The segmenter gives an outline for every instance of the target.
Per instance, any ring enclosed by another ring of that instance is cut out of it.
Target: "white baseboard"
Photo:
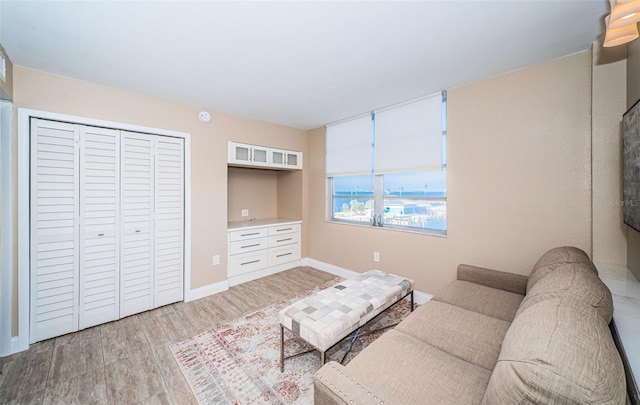
[[[348,278],[356,276],[360,273],[337,266],[320,261],[315,259],[308,258],[304,258],[300,261],[302,266],[307,266],[315,268],[344,278]]]
[[[294,261],[240,275],[230,277],[226,280],[190,290],[184,301],[189,302],[225,291],[227,291],[230,287],[259,278],[297,267],[301,265],[301,260]]]
[[[309,266],[344,278],[348,278],[356,276],[360,273],[337,266],[314,259],[310,258],[304,258],[300,261],[302,266]],[[432,295],[416,290],[414,293],[414,302],[421,305],[432,299]]]
[[[188,295],[185,299],[185,302],[189,302],[228,290],[230,286],[232,286],[293,268],[299,266],[308,266],[345,278],[354,277],[360,273],[327,263],[309,258],[304,258],[299,261],[284,264],[252,272],[247,274],[231,277],[226,280],[190,290]],[[418,304],[423,304],[429,301],[432,297],[432,295],[416,290],[414,293],[414,301]],[[15,347],[13,342],[11,346]]]
[[[429,294],[419,291],[414,291],[414,302],[421,305],[431,300],[433,296]]]
[[[228,279],[224,281],[218,282],[194,289],[190,290],[184,301],[187,302],[193,301],[202,298],[228,290],[229,288],[229,284]]]
[[[20,336],[16,336],[11,338],[11,354],[17,353],[29,349],[29,346],[28,339],[20,339]]]

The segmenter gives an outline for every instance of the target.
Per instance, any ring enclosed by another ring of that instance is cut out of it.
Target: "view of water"
[[[446,230],[446,216],[438,215],[436,211],[429,212],[429,205],[421,204],[421,200],[411,200],[414,198],[446,197],[444,192],[433,192],[423,191],[421,192],[401,192],[393,192],[385,193],[385,196],[396,197],[393,200],[388,200],[384,210],[388,219],[399,225],[405,225],[429,229]],[[371,211],[367,208],[367,203],[373,199],[373,192],[364,192],[358,191],[358,198],[353,197],[354,192],[336,192],[335,196],[340,196],[333,199],[333,212],[339,215],[343,210],[344,203],[351,208],[352,201],[355,200],[364,207],[364,215],[356,215],[344,216],[348,219],[366,222],[371,215]],[[415,222],[409,223],[402,223],[408,220],[413,217]],[[410,197],[411,199],[403,200],[397,197]],[[417,203],[417,207],[410,204]]]

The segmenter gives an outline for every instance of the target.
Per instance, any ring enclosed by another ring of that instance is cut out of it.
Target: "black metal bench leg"
[[[410,312],[413,312],[414,308],[414,293],[412,289],[410,297],[410,302],[411,306],[410,308]]]
[[[281,333],[280,362],[281,367],[280,368],[281,374],[284,370],[284,328],[281,324],[280,329]]]

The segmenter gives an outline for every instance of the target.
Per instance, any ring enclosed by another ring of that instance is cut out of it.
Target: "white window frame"
[[[384,219],[384,186],[383,182],[384,174],[375,174],[372,167],[372,172],[374,193],[372,197],[374,201],[374,213],[375,221],[373,218],[368,222],[354,220],[350,220],[345,218],[336,218],[333,209],[335,199],[345,197],[334,193],[334,176],[327,175],[326,180],[326,221],[334,223],[371,227],[382,229],[387,229],[406,232],[432,235],[437,236],[447,236],[447,229],[442,230],[431,228],[423,228],[414,226],[379,223],[377,218]],[[441,170],[446,173],[447,164],[446,153],[447,127],[446,121],[447,101],[447,92],[442,90],[442,163]],[[416,196],[392,197],[385,197],[388,199],[397,199],[423,201],[425,200],[430,201],[447,202],[447,192],[444,197],[420,197]],[[374,153],[375,147],[375,139],[372,146],[372,154]],[[372,124],[375,126],[375,114],[373,114]],[[358,198],[357,191],[354,197],[354,200]]]
[[[384,223],[380,226],[377,218],[384,218],[384,199],[401,199],[406,200],[447,202],[446,192],[444,197],[420,197],[416,196],[390,197],[385,197],[384,192],[383,175],[373,175],[374,195],[365,197],[371,197],[374,201],[374,215],[376,219],[375,225],[373,220],[367,222],[334,217],[333,207],[335,198],[344,198],[346,197],[334,194],[333,181],[334,177],[327,177],[326,182],[327,193],[326,204],[327,208],[326,219],[327,222],[339,223],[353,225],[379,228],[439,236],[447,236],[447,229],[442,230],[433,228],[424,228],[412,226]],[[359,195],[355,194],[352,198],[357,199]],[[366,196],[360,196],[361,199]]]

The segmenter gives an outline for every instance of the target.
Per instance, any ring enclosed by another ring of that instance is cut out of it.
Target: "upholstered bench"
[[[318,292],[283,309],[278,313],[281,327],[281,371],[284,371],[284,334],[286,329],[309,344],[321,353],[321,365],[325,363],[325,353],[347,336],[361,327],[385,310],[410,294],[411,311],[414,305],[413,288],[414,284],[413,280],[377,270],[370,270],[360,275],[343,281],[333,286]],[[296,356],[303,353],[299,353],[285,358]]]

